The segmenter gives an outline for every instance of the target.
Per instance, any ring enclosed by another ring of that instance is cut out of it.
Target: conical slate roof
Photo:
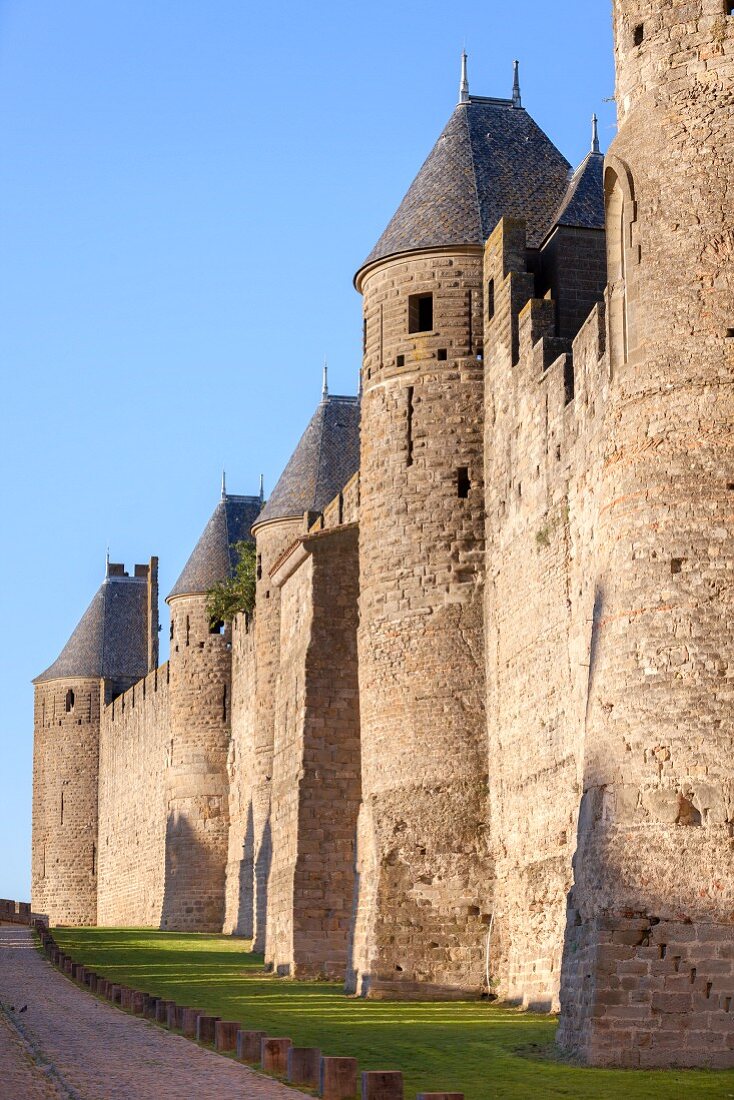
[[[360,409],[358,397],[326,396],[322,400],[307,427],[255,526],[273,520],[299,516],[308,511],[321,511],[338,493],[359,467],[359,429]]]
[[[362,267],[392,255],[425,249],[464,245],[482,245],[504,215],[526,219],[529,248],[541,244],[568,186],[570,165],[526,111],[512,101],[472,96],[459,104],[387,227]]]
[[[590,152],[573,175],[554,221],[555,225],[604,230],[605,226],[604,187],[603,179],[604,157],[600,152]]]
[[[260,497],[225,494],[219,502],[173,588],[167,597],[167,601],[182,595],[204,594],[217,584],[231,576],[236,564],[233,548],[236,542],[251,539],[251,529],[260,512],[261,502]]]
[[[107,576],[56,661],[32,682],[36,684],[60,678],[75,678],[138,679],[147,673],[147,582],[146,577]]]

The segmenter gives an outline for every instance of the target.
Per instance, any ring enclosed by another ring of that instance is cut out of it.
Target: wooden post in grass
[[[265,1072],[281,1076],[285,1075],[287,1068],[287,1055],[292,1043],[289,1038],[280,1038],[266,1037],[261,1040],[261,1068]]]
[[[323,1057],[321,1061],[319,1095],[324,1100],[354,1100],[357,1093],[357,1060],[353,1058],[337,1057]]]
[[[216,1024],[215,1029],[215,1050],[222,1052],[235,1050],[237,1038],[237,1034],[240,1029],[240,1024],[237,1022],[219,1020]]]
[[[321,1051],[316,1048],[298,1048],[292,1047],[288,1050],[287,1059],[287,1081],[292,1084],[303,1085],[313,1088],[318,1087],[319,1081],[321,1058]]]
[[[261,1045],[262,1039],[266,1037],[265,1031],[257,1031],[241,1029],[237,1032],[236,1047],[236,1056],[237,1060],[245,1062],[255,1063],[260,1061],[261,1053]]]
[[[364,1071],[362,1075],[362,1087],[361,1100],[403,1100],[404,1094],[402,1073],[397,1071]]]
[[[204,1015],[199,1015],[197,1019],[196,1028],[196,1039],[200,1042],[213,1045],[215,1040],[215,1030],[216,1024],[220,1019],[219,1017]]]

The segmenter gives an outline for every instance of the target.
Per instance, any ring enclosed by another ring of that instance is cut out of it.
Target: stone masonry
[[[337,977],[362,997],[428,999],[491,996],[525,1008],[560,1012],[559,1045],[591,1066],[734,1066],[733,688],[734,666],[734,10],[728,0],[613,0],[619,132],[605,157],[594,126],[589,154],[575,171],[524,109],[518,83],[507,100],[470,95],[464,58],[459,103],[390,222],[354,279],[363,301],[361,396],[323,396],[268,501],[224,492],[171,595],[171,661],[157,669],[157,566],[108,566],[106,579],[59,657],[35,682],[33,908],[57,923],[219,930],[252,938],[270,970],[291,978]],[[206,592],[232,574],[240,540],[256,542],[256,607],[226,625],[210,620]]]

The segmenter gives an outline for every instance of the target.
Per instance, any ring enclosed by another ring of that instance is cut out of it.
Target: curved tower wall
[[[268,880],[272,861],[272,841],[270,816],[274,742],[276,687],[279,665],[281,592],[271,581],[270,573],[278,559],[295,540],[303,527],[302,517],[273,521],[255,527],[257,560],[256,605],[254,620],[254,698],[236,714],[233,734],[246,789],[241,800],[243,812],[240,830],[243,839],[244,857],[252,865],[251,922],[254,950],[265,952]]]
[[[733,1066],[730,1005],[734,990],[734,877],[731,864],[734,634],[734,385],[734,189],[731,184],[734,143],[734,20],[723,0],[696,0],[687,4],[620,0],[614,3],[619,130],[606,161],[612,374],[597,542],[596,587],[587,708],[584,784],[562,987],[561,1043],[593,1063]]]
[[[97,812],[101,682],[97,679],[70,678],[41,683],[35,686],[34,721],[32,896],[32,911],[48,915],[50,923],[76,926],[97,924]]]
[[[166,776],[166,871],[161,926],[170,930],[221,931],[224,920],[225,877],[228,842],[228,789],[227,758],[230,737],[231,673],[230,627],[222,634],[210,633],[205,594],[171,598],[170,609],[172,627],[169,692],[171,738]]]
[[[481,985],[491,887],[487,831],[487,767],[484,692],[482,594],[484,531],[482,448],[483,416],[483,371],[480,359],[482,312],[482,250],[469,248],[415,254],[378,263],[362,275],[366,343],[362,377],[359,662],[363,797],[358,833],[359,898],[349,985],[364,994],[409,996],[429,987],[438,995],[478,989]],[[428,332],[411,332],[411,295],[433,294],[433,327]]]

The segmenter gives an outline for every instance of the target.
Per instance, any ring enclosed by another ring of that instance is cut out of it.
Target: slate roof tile
[[[227,495],[219,502],[167,599],[183,595],[203,594],[232,574],[237,561],[233,548],[237,542],[251,540],[251,529],[260,512],[261,502],[259,497]]]

